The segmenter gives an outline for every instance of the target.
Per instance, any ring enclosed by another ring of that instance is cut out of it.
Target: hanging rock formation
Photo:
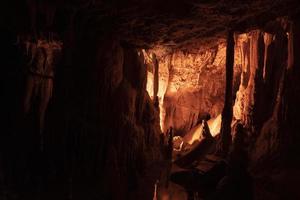
[[[286,148],[285,138],[289,138],[288,133],[285,129],[289,127],[289,122],[284,119],[285,111],[282,110],[286,106],[285,91],[293,90],[287,88],[289,72],[294,65],[293,62],[294,55],[293,38],[292,23],[286,19],[281,18],[271,22],[266,26],[265,31],[260,30],[256,30],[242,36],[242,71],[240,88],[237,93],[234,108],[234,118],[242,121],[254,142],[253,148],[251,152],[251,158],[254,163],[264,160],[268,158],[278,159],[279,152],[282,152],[282,148]]]

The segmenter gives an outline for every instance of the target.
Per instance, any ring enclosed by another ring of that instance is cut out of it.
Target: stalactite
[[[234,39],[234,33],[231,29],[228,33],[227,39],[226,60],[226,81],[225,100],[224,107],[222,113],[222,119],[221,130],[220,135],[221,133],[221,138],[219,142],[218,153],[221,155],[226,156],[229,150],[229,148],[231,144],[231,124],[233,112],[232,109],[232,101],[233,103],[232,94],[232,87],[233,75],[234,53],[234,48],[235,44]]]
[[[173,111],[169,104],[170,104],[169,100],[170,100],[168,96],[172,89],[171,86],[171,82],[173,81],[174,75],[173,71],[174,65],[173,67],[172,61],[174,56],[173,52],[167,59],[168,59],[167,64],[168,72],[168,80],[166,90],[164,97],[164,101],[163,104],[164,110],[163,127],[163,132],[166,133],[167,131],[171,126],[174,127],[172,121]]]
[[[240,85],[238,90],[236,94],[235,105],[234,103],[233,112],[234,118],[237,120],[242,120],[245,108],[245,97],[246,99],[245,93],[249,80],[250,69],[249,68],[249,41],[248,34],[244,34],[239,36],[238,40],[241,44],[240,43],[241,65],[242,69],[241,76]]]
[[[252,126],[253,124],[253,129],[255,129],[255,131],[260,130],[260,128],[262,124],[265,119],[265,115],[260,113],[260,111],[263,111],[265,107],[265,100],[264,95],[265,91],[263,75],[264,61],[264,57],[265,47],[264,42],[263,33],[259,31],[257,36],[257,40],[255,41],[257,48],[254,53],[255,58],[256,57],[257,61],[256,65],[251,67],[255,67],[254,85],[253,90],[253,119]]]
[[[250,52],[249,60],[250,72],[249,81],[247,87],[246,96],[247,94],[245,109],[246,109],[243,117],[244,121],[244,122],[248,127],[252,127],[253,123],[253,108],[255,101],[254,93],[255,91],[255,84],[256,86],[255,80],[256,74],[258,67],[258,40],[260,35],[260,31],[256,30],[251,33],[250,44]]]
[[[153,77],[154,81],[153,79],[153,97],[155,98],[157,96],[159,87],[159,64],[157,60],[156,56],[153,52],[152,56],[153,70],[154,79]]]
[[[153,70],[153,98],[155,107],[159,112],[159,100],[158,96],[159,86],[159,63],[157,59],[155,54],[153,52],[152,56]]]
[[[269,47],[273,40],[273,35],[268,33],[264,33],[264,42],[265,46],[264,59],[263,75],[264,81],[266,77],[266,75],[267,59]]]
[[[246,127],[251,129],[255,128],[254,123],[262,121],[259,115],[254,115],[254,110],[262,107],[264,102],[263,93],[264,88],[263,85],[264,80],[263,76],[268,77],[267,69],[268,63],[264,53],[265,53],[264,40],[262,32],[259,30],[255,30],[247,34],[247,39],[242,42],[242,47],[241,51],[242,57],[242,66],[243,70],[241,76],[241,83],[238,91],[236,97],[234,108],[234,116],[236,120],[241,120]],[[266,70],[264,73],[264,68]]]
[[[291,50],[291,41],[287,41],[286,26],[280,23],[274,35],[265,35],[265,39],[264,43],[267,53],[264,57],[264,64],[259,66],[258,70],[264,67],[263,82],[256,78],[255,80],[254,97],[252,118],[254,119],[251,126],[255,127],[255,132],[257,137],[252,150],[251,153],[252,164],[262,162],[266,159],[275,159],[281,156],[288,133],[288,128],[283,126],[284,122],[289,120],[284,120],[284,111],[285,105],[290,105],[286,99],[287,95],[292,87],[288,81],[289,77],[287,72],[288,68],[291,68],[293,54]]]

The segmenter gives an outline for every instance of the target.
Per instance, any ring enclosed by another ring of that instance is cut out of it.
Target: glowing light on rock
[[[190,144],[191,144],[197,140],[200,141],[203,139],[202,136],[202,131],[203,127],[202,124],[200,124],[198,125],[192,129],[191,130],[184,138],[184,141]],[[217,136],[215,135],[219,134],[221,126],[221,114],[218,115],[218,116],[209,120],[208,123],[209,128],[212,135],[213,136]]]
[[[159,47],[149,50],[143,50],[145,61],[148,67],[147,90],[151,98],[154,99],[153,89],[154,85],[154,64],[152,55],[155,54],[159,64],[159,80],[158,95],[160,111],[160,123],[162,131],[166,132],[171,126],[179,135],[184,136],[188,132],[198,123],[199,116],[204,113],[209,113],[214,119],[222,112],[224,100],[225,82],[225,73],[226,47],[226,43],[220,42],[215,46],[204,50],[191,53],[191,52],[176,51],[165,53],[167,51]],[[235,48],[235,69],[234,67],[235,79],[241,72],[241,53],[240,48]],[[247,39],[247,34],[240,36],[243,40]],[[242,39],[238,38],[239,42]]]
[[[215,118],[208,121],[208,125],[210,129],[210,131],[212,135],[212,136],[216,136],[220,131],[221,127],[221,114],[219,115]]]
[[[146,89],[148,93],[152,100],[153,100],[153,73],[152,73],[148,71],[147,74],[147,80]]]
[[[162,130],[164,122],[165,114],[165,110],[163,106],[164,98],[167,89],[168,83],[168,68],[160,66],[158,68],[159,80],[158,85],[159,83],[158,91],[157,95],[159,100],[160,116],[160,126]],[[148,93],[152,100],[154,99],[153,93],[154,81],[154,76],[153,71],[148,70],[147,73],[147,80],[146,89]],[[151,66],[153,63],[152,64],[151,52],[148,52],[144,50],[142,51],[143,53],[145,58],[145,62],[149,65]],[[159,64],[160,65],[161,65],[160,61]]]

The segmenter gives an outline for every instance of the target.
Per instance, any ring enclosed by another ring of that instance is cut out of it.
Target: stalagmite
[[[225,156],[228,153],[230,144],[231,144],[231,124],[233,112],[232,109],[232,85],[233,75],[234,53],[234,33],[231,29],[228,33],[227,39],[226,60],[226,81],[225,100],[224,107],[222,112],[222,116],[221,135],[221,139],[219,143],[218,149],[218,153]]]

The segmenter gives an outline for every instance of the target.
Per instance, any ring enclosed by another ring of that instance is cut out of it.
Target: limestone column
[[[220,134],[221,138],[218,147],[218,152],[216,152],[222,156],[226,156],[229,150],[229,148],[231,144],[231,124],[233,112],[232,103],[233,105],[232,94],[232,87],[233,75],[234,53],[234,48],[235,44],[234,39],[234,33],[231,29],[228,33],[227,38],[226,59],[226,81],[225,96],[225,100],[224,107],[222,113],[222,117],[221,130]]]
[[[153,96],[154,104],[157,109],[159,108],[158,92],[159,86],[159,73],[158,68],[159,70],[159,64],[155,54],[153,52],[152,56],[153,70]]]

